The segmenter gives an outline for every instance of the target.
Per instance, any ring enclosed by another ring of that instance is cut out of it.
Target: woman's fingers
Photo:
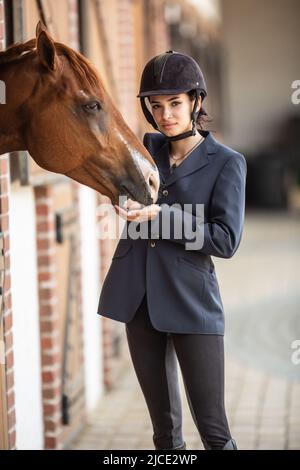
[[[117,205],[114,206],[118,215],[119,215],[124,219],[130,221],[141,222],[149,220],[151,220],[156,217],[156,216],[160,210],[160,206],[159,206],[155,204],[151,204],[153,205],[143,207],[142,209],[130,210],[126,210]]]
[[[123,219],[127,220],[132,221],[139,215],[139,211],[129,211],[125,210],[119,206],[117,205],[113,206],[115,207],[116,211]]]
[[[144,206],[138,202],[136,201],[134,201],[130,199],[130,198],[125,201],[123,208],[127,210],[133,210],[142,209]]]

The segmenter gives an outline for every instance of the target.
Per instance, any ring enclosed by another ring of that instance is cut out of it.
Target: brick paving
[[[300,365],[293,364],[291,358],[292,352],[291,343],[296,339],[300,340],[300,214],[247,212],[244,234],[240,249],[231,260],[214,259],[226,314],[226,408],[232,434],[241,449],[300,449]],[[130,361],[126,342],[123,343],[129,359],[117,389],[105,394],[94,413],[89,417],[87,426],[70,448],[75,449],[153,449],[151,424],[147,409]],[[183,430],[188,449],[197,450],[203,447],[189,411],[181,380],[183,411]]]

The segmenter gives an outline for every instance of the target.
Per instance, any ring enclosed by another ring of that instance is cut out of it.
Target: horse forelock
[[[96,71],[90,62],[80,53],[59,42],[54,42],[57,55],[66,57],[75,75],[78,79],[81,85],[85,85],[88,84],[93,87],[99,87],[104,88]],[[33,52],[37,55],[36,43],[36,39],[32,39],[24,43],[17,43],[7,48],[7,50],[0,52],[0,65],[7,64],[20,59],[27,57],[28,53]]]

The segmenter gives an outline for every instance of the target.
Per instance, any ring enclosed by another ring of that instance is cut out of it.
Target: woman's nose
[[[169,108],[165,108],[163,111],[163,117],[164,119],[168,119],[172,117],[172,113],[170,109]]]

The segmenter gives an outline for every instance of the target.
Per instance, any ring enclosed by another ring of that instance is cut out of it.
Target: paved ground
[[[244,236],[239,250],[231,260],[222,260],[214,258],[226,313],[226,396],[227,412],[232,434],[235,438],[240,449],[300,449],[300,364],[292,363],[292,342],[300,337],[300,214],[260,213],[247,212]],[[129,359],[127,367],[118,389],[105,395],[94,414],[90,417],[88,426],[73,445],[72,449],[153,449],[151,424],[146,407]],[[188,448],[194,450],[203,448],[190,414],[182,387],[184,414],[184,435]]]

